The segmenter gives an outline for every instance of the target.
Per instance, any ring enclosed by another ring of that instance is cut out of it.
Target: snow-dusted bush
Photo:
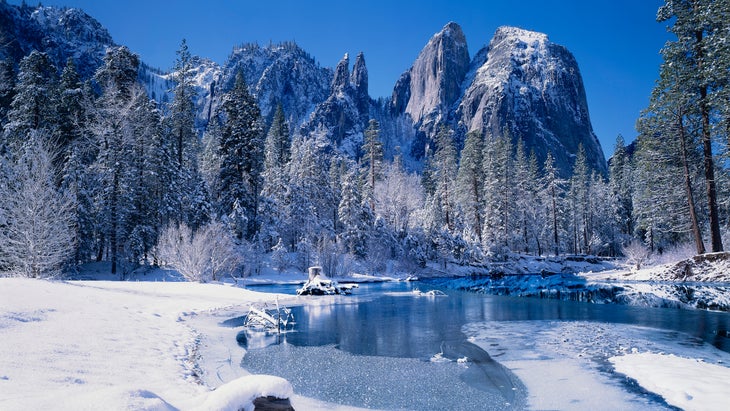
[[[638,241],[632,241],[622,247],[622,251],[626,259],[627,263],[632,264],[637,270],[641,269],[642,264],[643,264],[648,260],[650,253],[650,249]]]
[[[658,252],[655,252],[651,257],[651,263],[653,264],[660,265],[672,263],[688,259],[696,255],[696,245],[692,242],[683,243],[677,244],[671,247],[662,249]]]
[[[201,282],[216,281],[220,279],[222,275],[235,272],[243,261],[229,233],[220,222],[215,221],[199,228],[195,233],[185,224],[171,226],[165,229],[160,236],[157,246],[157,256],[163,264],[175,269],[188,280]]]
[[[9,275],[36,278],[59,277],[63,265],[72,256],[74,248],[74,201],[68,193],[57,190],[52,162],[52,155],[44,142],[47,137],[40,133],[32,132],[29,140],[25,142],[18,157],[10,161],[7,168],[0,166],[0,185],[0,270]]]

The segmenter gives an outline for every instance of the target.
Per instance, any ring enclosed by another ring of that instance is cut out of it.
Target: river
[[[633,351],[671,352],[708,361],[730,361],[730,314],[693,310],[667,309],[487,295],[453,290],[442,280],[437,282],[362,284],[353,296],[308,297],[307,304],[292,308],[296,323],[291,330],[280,335],[241,332],[237,340],[248,350],[240,365],[250,372],[277,375],[288,379],[299,394],[331,402],[360,407],[387,409],[450,409],[471,410],[546,408],[575,409],[670,409],[663,400],[613,372],[607,360],[611,356]],[[258,291],[293,293],[295,286],[250,287]],[[428,296],[425,292],[434,289],[442,290],[447,296]],[[230,326],[239,323],[241,318],[229,320]]]

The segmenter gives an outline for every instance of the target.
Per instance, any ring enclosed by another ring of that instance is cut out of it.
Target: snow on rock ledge
[[[240,410],[249,411],[253,411],[255,407],[253,402],[260,397],[275,397],[281,399],[286,399],[291,398],[294,394],[291,384],[286,380],[279,377],[264,375],[249,375],[229,382],[219,387],[215,390],[209,393],[204,403],[194,410],[199,411],[236,411]]]

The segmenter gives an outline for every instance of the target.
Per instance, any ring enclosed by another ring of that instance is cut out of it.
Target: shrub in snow
[[[183,224],[166,228],[160,236],[156,249],[158,258],[163,264],[173,268],[190,281],[206,282],[219,280],[223,274],[232,273],[238,269],[242,260],[229,233],[220,222],[214,221],[193,232],[187,225]]]
[[[637,241],[633,241],[623,246],[622,251],[626,259],[627,263],[634,265],[637,270],[641,269],[642,264],[648,260],[650,254],[650,250],[645,246],[641,243]]]

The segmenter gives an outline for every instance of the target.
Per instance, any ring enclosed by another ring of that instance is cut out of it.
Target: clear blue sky
[[[371,97],[389,96],[399,75],[409,68],[430,37],[451,20],[462,26],[472,56],[490,40],[498,26],[511,25],[546,33],[553,42],[566,46],[576,57],[585,83],[592,123],[607,156],[612,153],[616,137],[620,132],[630,142],[636,135],[634,125],[639,113],[647,104],[661,61],[659,50],[670,37],[664,24],[655,22],[656,12],[663,0],[517,0],[512,2],[483,0],[436,0],[314,1],[292,0],[266,1],[231,0],[179,1],[135,0],[113,1],[85,0],[42,0],[43,5],[57,5],[81,8],[104,25],[117,43],[127,45],[148,64],[164,69],[171,67],[182,37],[187,39],[191,52],[224,63],[234,45],[249,42],[267,43],[294,40],[324,66],[334,67],[345,53],[364,52],[369,74]],[[35,5],[35,0],[26,0],[28,4]],[[19,5],[20,0],[10,0]]]

